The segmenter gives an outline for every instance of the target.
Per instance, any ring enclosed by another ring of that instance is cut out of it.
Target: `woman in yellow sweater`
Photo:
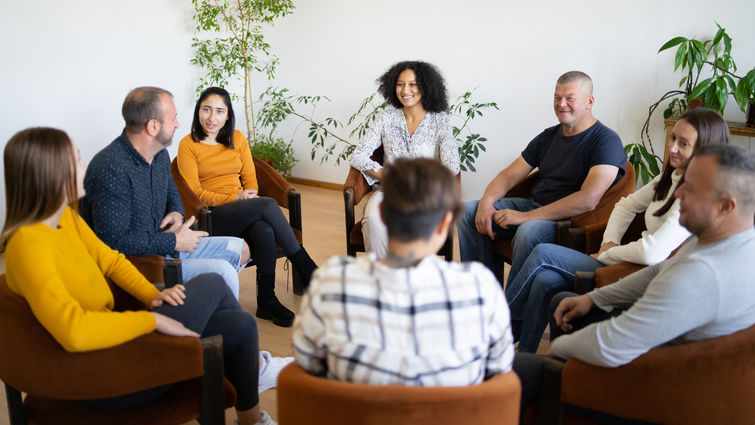
[[[253,250],[257,269],[257,317],[272,320],[276,325],[285,327],[293,325],[294,314],[280,303],[274,293],[277,252],[276,244],[280,246],[296,268],[301,274],[306,288],[316,265],[306,251],[299,243],[274,199],[257,196],[258,185],[249,146],[243,134],[235,128],[235,118],[229,93],[222,88],[210,87],[202,92],[195,107],[191,133],[180,141],[177,158],[178,167],[181,175],[199,198],[211,208],[213,235],[242,237]]]
[[[226,375],[238,392],[237,412],[240,425],[274,424],[265,412],[260,411],[257,385],[259,368],[257,328],[254,319],[242,309],[220,276],[215,274],[200,275],[188,283],[160,291],[148,282],[124,256],[101,242],[78,214],[76,206],[83,195],[84,165],[73,143],[63,131],[47,128],[33,128],[19,132],[6,144],[4,156],[7,212],[0,243],[5,252],[8,287],[14,292],[25,298],[36,318],[64,349],[71,352],[87,351],[108,348],[154,331],[171,335],[193,337],[223,334]],[[118,409],[128,408],[154,400],[166,391],[167,386],[112,399],[91,401],[95,406]],[[114,301],[106,277],[142,302],[149,309],[141,311],[112,312]]]

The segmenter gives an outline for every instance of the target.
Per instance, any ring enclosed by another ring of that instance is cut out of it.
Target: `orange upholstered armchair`
[[[581,294],[587,293],[593,289],[602,287],[611,284],[628,275],[645,267],[645,265],[628,262],[620,262],[615,264],[598,268],[594,272],[576,271],[575,292]],[[593,253],[598,252],[602,242],[603,234],[607,225],[607,221],[589,225],[585,227],[586,253]],[[624,234],[621,241],[621,245],[640,239],[642,232],[646,229],[645,225],[644,214],[641,213],[636,215]]]
[[[520,382],[514,371],[497,375],[481,384],[463,387],[439,387],[375,386],[334,381],[311,375],[294,363],[285,368],[279,376],[277,394],[279,425],[339,425],[343,424],[380,425],[386,424],[397,425],[490,424],[505,425],[518,424],[521,392]]]
[[[572,359],[563,364],[549,358],[544,371],[544,386],[550,390],[539,411],[547,417],[540,416],[539,423],[566,424],[596,423],[588,419],[594,411],[630,420],[671,425],[706,425],[710,424],[749,425],[755,423],[755,404],[752,399],[755,392],[755,325],[734,334],[695,343],[655,348],[626,365],[616,368],[598,367]]]
[[[37,321],[25,300],[8,289],[4,275],[0,275],[0,377],[5,383],[11,425],[34,424],[63,424],[80,425],[110,423],[115,424],[179,424],[197,418],[204,424],[224,424],[224,409],[235,404],[235,391],[223,377],[222,354],[222,336],[202,339],[173,337],[156,333],[152,333],[112,348],[80,353],[67,353]],[[172,383],[168,392],[159,399],[142,407],[124,411],[104,411],[95,409],[83,400],[118,396]],[[28,394],[22,400],[21,392]]]
[[[594,210],[583,213],[558,222],[557,235],[557,243],[583,252],[590,252],[586,250],[585,229],[588,225],[607,221],[615,205],[621,198],[635,192],[635,172],[631,163],[627,161],[625,175],[613,184],[605,193]],[[538,176],[539,172],[535,171],[514,187],[505,195],[508,197],[529,197]],[[493,240],[493,249],[499,259],[499,267],[502,276],[503,262],[510,263],[513,253],[511,240]]]
[[[367,182],[361,172],[351,166],[343,187],[343,191],[345,214],[346,236],[347,255],[356,256],[356,252],[365,252],[365,248],[361,221],[357,223],[355,217],[355,207],[371,192],[372,188]],[[442,256],[448,261],[453,261],[453,226],[452,225],[445,243],[437,253]],[[383,148],[381,145],[373,154],[370,158],[383,165]],[[461,173],[459,173],[456,178],[460,181]]]
[[[266,161],[253,156],[253,161],[259,188],[258,195],[273,198],[280,207],[288,209],[290,224],[299,244],[303,244],[301,194]],[[196,216],[200,230],[206,231],[212,235],[212,229],[210,217],[211,211],[191,189],[179,172],[176,159],[173,159],[170,171],[179,192],[185,212],[186,217]],[[304,292],[301,279],[296,268],[292,268],[294,293],[300,295]],[[278,258],[285,256],[284,251],[278,249]],[[248,265],[254,265],[254,255],[252,255],[252,262]],[[249,246],[253,253],[253,247]]]

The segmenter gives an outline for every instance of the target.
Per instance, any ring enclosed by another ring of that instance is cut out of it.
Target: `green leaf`
[[[689,99],[692,100],[697,98],[701,96],[708,88],[711,84],[711,83],[713,79],[712,77],[704,80],[699,83],[692,91],[689,96]]]
[[[654,156],[643,147],[641,152],[644,159],[649,167],[650,177],[653,178],[658,175],[660,171],[657,158]]]
[[[688,39],[684,37],[676,37],[668,41],[659,49],[658,53],[659,53],[670,48],[682,43],[685,43]]]
[[[681,44],[677,50],[675,57],[675,64],[674,69],[675,71],[681,66],[684,59],[687,54],[687,45],[685,44]]]

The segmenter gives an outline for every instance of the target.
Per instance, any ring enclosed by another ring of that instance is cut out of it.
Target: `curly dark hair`
[[[426,62],[416,61],[403,61],[397,63],[392,66],[376,80],[379,84],[378,91],[385,99],[389,104],[399,109],[403,107],[396,93],[396,84],[400,73],[408,69],[413,70],[415,74],[420,93],[422,96],[421,100],[423,108],[427,111],[432,112],[444,112],[448,111],[448,99],[445,81],[441,74],[435,66]]]

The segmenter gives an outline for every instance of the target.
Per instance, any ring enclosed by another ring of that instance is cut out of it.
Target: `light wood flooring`
[[[314,260],[319,264],[324,262],[333,255],[346,255],[343,200],[341,191],[298,184],[297,188],[302,195],[304,245]],[[259,320],[260,349],[269,351],[275,356],[293,356],[291,342],[292,328],[280,328],[265,320]],[[277,266],[276,287],[276,294],[283,304],[294,311],[298,311],[301,297],[294,295],[290,283],[290,273],[284,272],[284,260],[280,259]],[[240,301],[243,308],[253,314],[256,310],[256,291],[254,266],[240,272],[241,289],[240,294]],[[273,417],[277,419],[276,390],[269,390],[261,395],[261,407]],[[0,390],[0,425],[7,425],[9,422],[5,400],[4,385]],[[226,423],[234,424],[235,412],[229,408],[226,412]],[[0,272],[5,273],[5,264],[4,257],[0,255]],[[458,240],[455,247],[455,258],[458,262]],[[540,349],[547,349],[547,343],[542,343]],[[361,214],[361,206],[357,206],[357,215]]]

